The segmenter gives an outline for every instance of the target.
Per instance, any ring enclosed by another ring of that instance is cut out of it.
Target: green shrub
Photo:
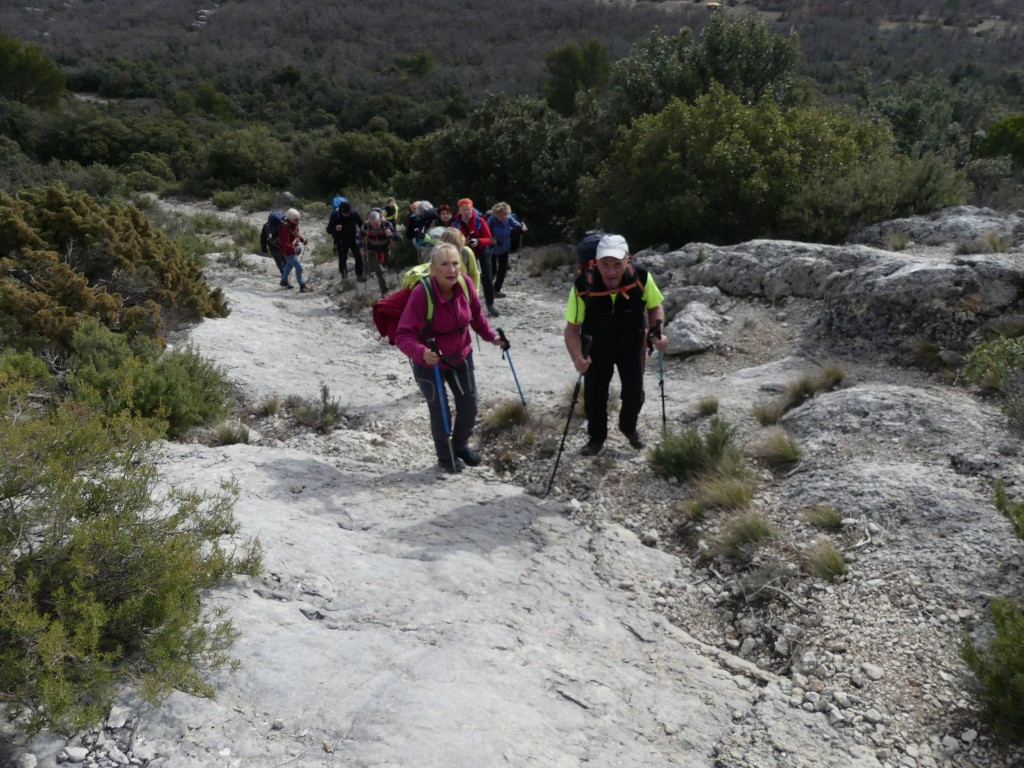
[[[909,244],[909,234],[904,231],[891,231],[886,234],[883,239],[883,246],[888,250],[898,252],[905,250]]]
[[[1011,338],[1001,337],[978,346],[967,355],[964,373],[969,380],[978,385],[995,389],[1003,389],[1010,379],[1018,374],[1024,366],[1024,337]]]
[[[715,544],[715,551],[719,553],[745,561],[749,561],[759,545],[764,542],[777,537],[778,532],[775,526],[760,514],[754,513],[747,513],[730,521]]]
[[[310,427],[320,432],[329,432],[337,425],[344,416],[345,412],[339,401],[330,396],[329,389],[326,384],[321,383],[321,397],[319,403],[308,401],[300,398],[288,399],[292,406],[295,419],[304,426]]]
[[[242,423],[237,421],[224,421],[217,425],[215,432],[217,445],[248,444],[250,435],[248,427]]]
[[[661,476],[687,480],[699,474],[713,470],[724,460],[738,452],[734,444],[735,428],[720,418],[713,418],[704,436],[695,428],[689,429],[680,434],[667,433],[661,442],[649,452],[651,467]]]
[[[242,197],[240,193],[235,190],[223,190],[214,193],[211,199],[214,205],[219,210],[225,210],[233,208],[240,205],[242,201]]]
[[[161,353],[156,343],[141,336],[132,343],[122,335],[111,332],[94,321],[89,321],[77,331],[72,342],[71,371],[68,376],[68,386],[78,401],[89,404],[111,415],[125,412],[163,424],[168,438],[181,438],[191,427],[213,424],[227,412],[230,383],[222,371],[190,348]]]
[[[212,496],[180,491],[155,495],[156,471],[149,454],[154,433],[136,421],[99,415],[68,401],[41,418],[25,418],[22,407],[5,397],[0,400],[0,505],[5,523],[0,532],[0,697],[7,716],[30,734],[46,728],[68,733],[102,719],[122,681],[131,681],[146,699],[154,703],[174,689],[207,696],[213,694],[204,673],[228,662],[227,650],[233,637],[232,625],[218,616],[203,616],[200,593],[236,573],[257,573],[260,559],[258,542],[227,548],[225,538],[238,532],[231,511],[237,491],[229,487]]]
[[[982,699],[988,719],[999,733],[1007,737],[1018,739],[1024,737],[1024,709],[1019,705],[1024,697],[1024,615],[1016,602],[1008,598],[994,598],[989,606],[989,614],[993,622],[995,635],[983,644],[976,644],[966,637],[961,646],[961,655],[967,665],[977,677],[983,688]]]

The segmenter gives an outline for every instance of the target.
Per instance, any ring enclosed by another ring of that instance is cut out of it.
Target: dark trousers
[[[347,275],[347,260],[349,251],[352,252],[355,264],[355,269],[357,278],[363,276],[363,261],[359,246],[354,242],[347,242],[341,239],[335,239],[336,250],[338,254],[339,272],[343,275]]]
[[[270,243],[268,246],[269,251],[275,262],[280,274],[283,275],[285,264],[285,259],[282,254],[279,246]]]
[[[501,290],[507,273],[509,262],[509,251],[502,254],[492,254],[491,256],[494,276],[493,287],[496,292]]]
[[[494,301],[494,296],[493,273],[490,254],[486,252],[482,254],[476,253],[477,259],[480,269],[480,281],[482,285],[485,301],[485,305],[492,305]]]
[[[452,431],[452,445],[456,451],[467,447],[473,431],[477,414],[477,403],[473,359],[471,354],[455,369],[441,369],[442,380],[444,384],[441,395],[445,397],[444,401]],[[412,364],[415,380],[427,403],[430,417],[431,434],[438,459],[449,463],[450,458],[439,396],[434,367]],[[455,409],[454,413],[449,407],[445,389],[450,390]]]
[[[627,436],[636,431],[638,418],[645,399],[643,384],[643,349],[606,356],[591,354],[592,363],[585,374],[584,404],[588,422],[588,435],[593,441],[604,442],[608,434],[608,398],[613,369],[617,368],[621,389],[621,406],[619,416],[619,430]]]

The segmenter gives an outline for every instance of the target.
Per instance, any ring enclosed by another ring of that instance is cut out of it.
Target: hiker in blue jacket
[[[504,298],[505,294],[501,290],[508,270],[509,258],[512,247],[512,232],[527,232],[527,227],[512,212],[508,202],[499,202],[493,206],[486,220],[492,235],[492,243],[490,249],[490,255],[494,280],[493,286],[495,298]]]

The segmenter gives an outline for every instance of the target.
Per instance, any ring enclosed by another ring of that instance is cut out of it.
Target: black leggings
[[[494,278],[493,287],[495,292],[500,291],[508,271],[509,258],[510,252],[506,252],[501,254],[492,254],[491,256]]]

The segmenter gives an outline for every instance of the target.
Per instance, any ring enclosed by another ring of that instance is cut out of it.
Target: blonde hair
[[[461,273],[462,267],[462,260],[459,250],[453,243],[443,242],[434,246],[430,253],[429,261],[432,269],[440,264],[446,253],[452,253],[458,257],[458,269]]]
[[[491,212],[496,216],[504,214],[511,215],[511,209],[510,205],[506,202],[498,202],[492,207]]]
[[[453,227],[445,227],[439,237],[442,242],[454,245],[460,250],[465,247],[466,241],[465,236],[460,230]]]

